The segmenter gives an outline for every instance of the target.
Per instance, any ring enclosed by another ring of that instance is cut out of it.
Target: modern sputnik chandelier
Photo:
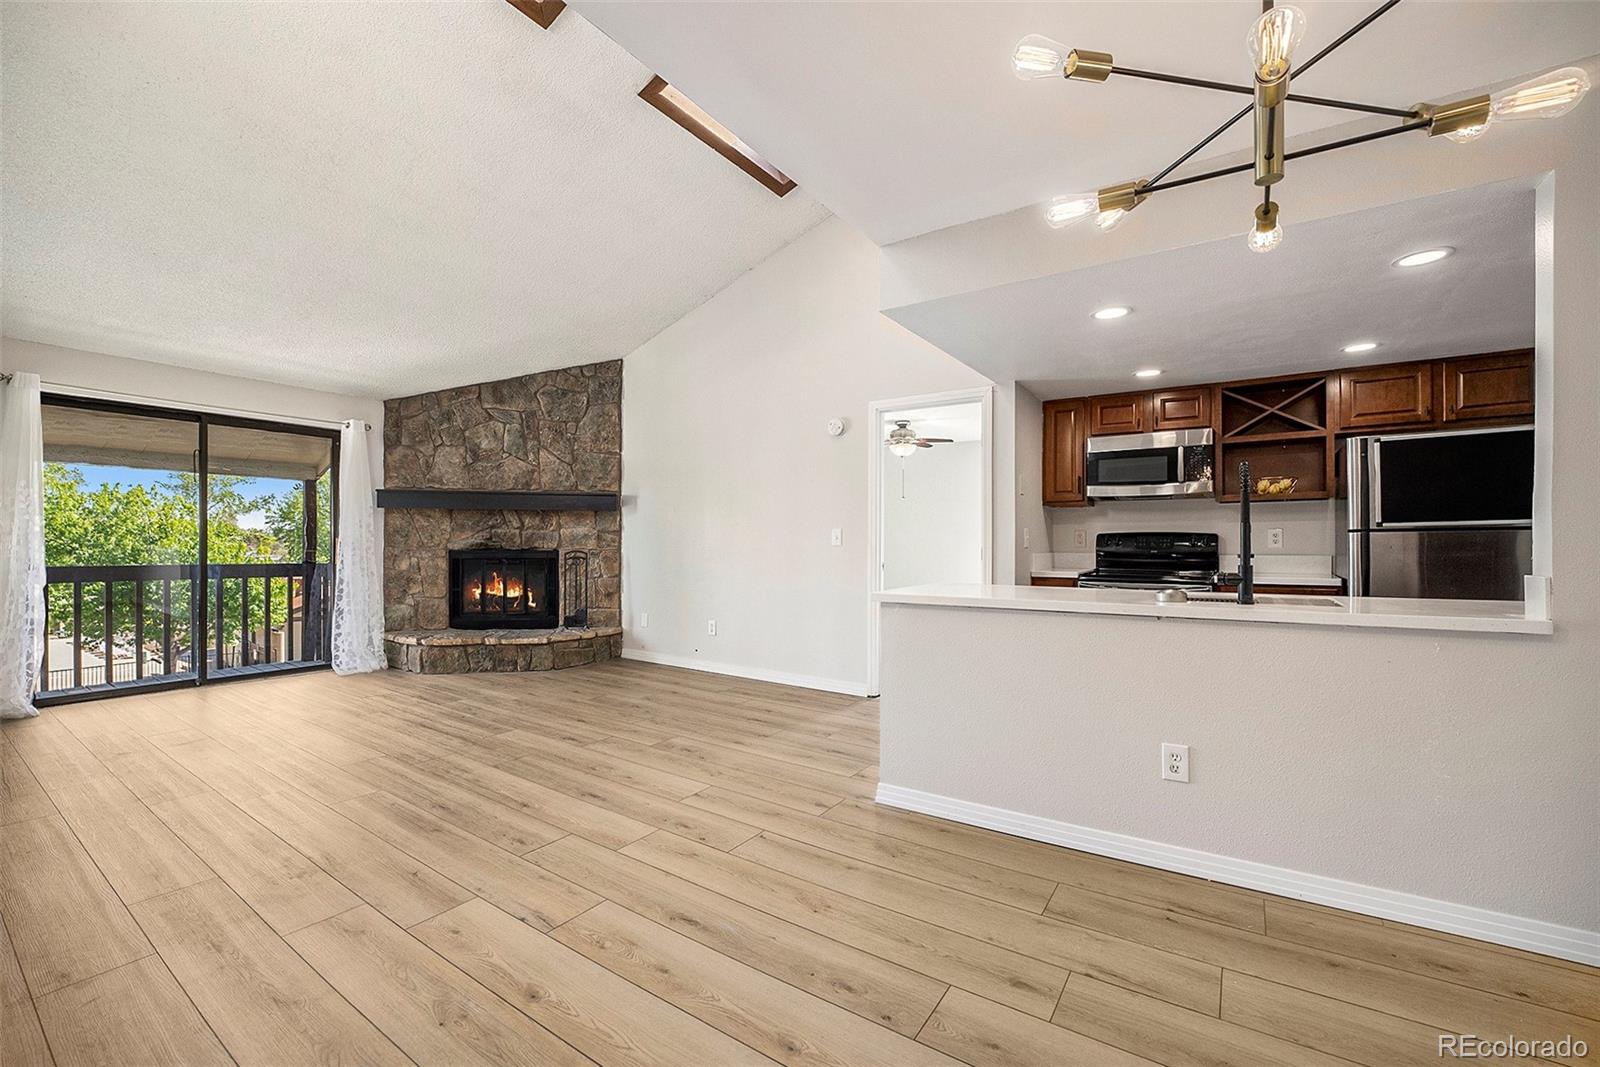
[[[1253,101],[1152,177],[1052,199],[1044,213],[1048,224],[1059,229],[1092,216],[1102,232],[1114,228],[1145,199],[1154,193],[1254,169],[1254,183],[1263,188],[1263,202],[1256,208],[1246,244],[1254,252],[1268,252],[1280,245],[1283,233],[1271,188],[1284,178],[1285,162],[1415,130],[1465,143],[1478,139],[1496,122],[1536,118],[1557,118],[1572,110],[1591,86],[1587,72],[1577,67],[1562,68],[1494,94],[1477,95],[1442,104],[1418,104],[1408,108],[1393,108],[1289,92],[1291,73],[1301,75],[1401,1],[1388,0],[1299,67],[1292,65],[1293,53],[1305,34],[1307,19],[1301,9],[1264,0],[1263,11],[1246,36],[1254,68],[1253,85],[1240,85],[1116,66],[1111,54],[1071,48],[1037,34],[1026,37],[1016,46],[1011,65],[1020,79],[1062,78],[1086,82],[1103,82],[1116,75],[1253,96]],[[1289,101],[1398,118],[1396,126],[1288,152],[1285,145],[1285,111]],[[1168,176],[1236,123],[1253,113],[1255,162],[1177,178]]]

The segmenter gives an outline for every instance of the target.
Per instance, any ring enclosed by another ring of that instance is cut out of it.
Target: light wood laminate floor
[[[1600,1063],[1600,970],[1207,882],[875,806],[876,705],[869,701],[619,661],[545,674],[440,676],[302,674],[62,707],[0,729],[0,968],[4,1065],[557,1064],[840,1067],[927,1065],[1436,1065],[1439,1032],[1582,1039]]]

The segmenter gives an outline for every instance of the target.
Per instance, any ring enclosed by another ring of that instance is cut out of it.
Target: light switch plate
[[[842,546],[842,528],[832,528],[830,532],[830,544],[833,546]]]

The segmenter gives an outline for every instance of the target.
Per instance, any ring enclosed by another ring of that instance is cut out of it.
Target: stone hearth
[[[618,626],[586,629],[556,630],[481,630],[393,631],[384,636],[389,666],[419,674],[541,671],[582,665],[619,657],[622,631]]]
[[[471,510],[385,507],[383,511],[386,642],[393,665],[424,672],[551,669],[610,657],[620,643],[621,513],[590,510]],[[618,493],[621,475],[621,362],[610,361],[386,401],[384,439],[386,489],[420,489]],[[454,640],[449,625],[447,550],[513,550],[581,550],[588,554],[589,631],[516,631],[523,638],[543,636],[543,640],[485,642],[484,635],[514,631],[472,631],[470,640]]]

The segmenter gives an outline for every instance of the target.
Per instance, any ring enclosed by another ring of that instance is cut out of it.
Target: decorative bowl
[[[1298,483],[1298,478],[1286,476],[1262,476],[1254,478],[1252,488],[1255,495],[1262,497],[1287,496],[1293,493]]]

